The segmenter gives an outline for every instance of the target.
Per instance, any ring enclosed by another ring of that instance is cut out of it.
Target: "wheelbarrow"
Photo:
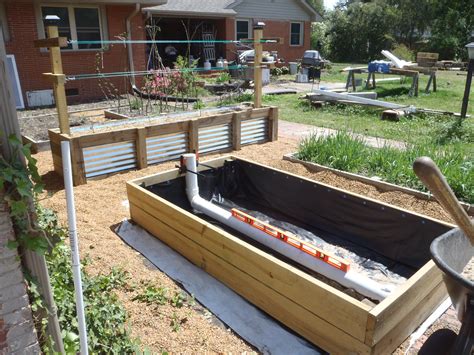
[[[458,319],[463,323],[450,351],[451,354],[473,354],[474,350],[474,282],[462,276],[462,271],[474,255],[474,224],[460,204],[438,168],[430,158],[423,157],[416,160],[413,167],[416,174],[429,189],[444,208],[449,212],[460,228],[453,229],[435,239],[432,243],[430,249],[433,260],[443,273],[443,279],[452,302],[456,310]]]

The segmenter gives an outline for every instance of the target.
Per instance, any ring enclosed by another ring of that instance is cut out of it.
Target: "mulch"
[[[114,226],[130,216],[125,202],[127,198],[125,181],[153,174],[173,168],[176,162],[168,162],[141,170],[114,175],[102,180],[89,181],[86,185],[75,187],[75,194],[77,217],[77,226],[80,238],[80,251],[82,257],[88,256],[92,261],[86,268],[93,274],[109,272],[112,267],[121,267],[129,273],[131,280],[128,289],[118,291],[118,296],[123,302],[130,315],[130,324],[133,335],[140,338],[142,345],[152,352],[170,351],[175,352],[251,352],[256,351],[225,326],[221,324],[203,308],[198,306],[189,306],[177,309],[169,305],[159,306],[148,306],[131,299],[140,291],[140,285],[150,282],[168,289],[170,293],[180,292],[179,286],[152,265],[138,253],[126,245],[113,231]],[[328,184],[447,222],[453,221],[436,202],[420,200],[413,196],[398,192],[383,192],[370,185],[346,179],[328,172],[311,173],[302,165],[282,160],[283,155],[297,151],[297,140],[282,138],[276,142],[245,147],[234,155],[245,158]],[[66,224],[66,208],[65,195],[61,178],[53,172],[51,152],[41,152],[36,155],[40,171],[46,184],[46,192],[40,201],[43,205],[57,211],[61,221]],[[448,327],[458,332],[459,324],[451,310],[441,317],[425,335],[429,335],[436,329]],[[183,320],[178,331],[174,331],[171,325],[173,319]],[[396,355],[404,353],[407,341],[396,351]],[[409,353],[415,353],[420,344],[416,345]],[[210,155],[202,159],[218,157],[222,155]]]

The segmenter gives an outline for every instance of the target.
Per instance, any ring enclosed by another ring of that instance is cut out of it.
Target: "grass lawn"
[[[402,118],[399,122],[382,121],[380,117],[382,109],[372,108],[356,105],[327,105],[320,109],[312,109],[305,100],[300,100],[299,95],[284,95],[276,97],[263,97],[266,103],[278,106],[280,110],[280,118],[289,121],[342,130],[347,130],[372,136],[392,139],[414,143],[424,140],[432,140],[437,138],[447,144],[462,143],[465,152],[474,158],[474,117],[466,118],[461,127],[454,125],[456,118],[452,116],[420,114]],[[438,71],[438,89],[436,93],[424,94],[424,88],[427,82],[427,77],[423,75],[420,78],[420,92],[419,97],[409,97],[408,92],[412,79],[408,79],[402,84],[395,82],[380,83],[376,90],[380,100],[415,106],[421,108],[460,112],[466,77],[465,75],[457,75],[458,72]],[[339,69],[348,66],[348,64],[337,64],[328,72],[323,73],[322,80],[345,82],[345,75],[339,74]],[[473,89],[468,114],[474,116],[474,87]]]
[[[383,121],[379,118],[383,109],[367,107],[359,105],[327,105],[319,109],[312,108],[307,101],[298,98],[303,95],[264,96],[265,103],[280,107],[280,118],[289,121],[336,129],[342,132],[353,132],[378,137],[403,141],[409,143],[405,151],[387,148],[377,149],[366,147],[364,143],[344,133],[333,138],[312,138],[304,141],[300,146],[299,153],[300,158],[336,168],[369,176],[377,175],[390,182],[426,191],[414,174],[411,166],[417,156],[426,155],[431,156],[439,166],[460,199],[470,203],[474,203],[474,88],[467,114],[473,116],[462,121],[458,118],[449,115],[419,114],[403,117],[399,122]],[[420,79],[420,92],[418,97],[409,97],[408,92],[411,85],[411,77],[401,82],[385,82],[378,84],[376,91],[380,100],[421,108],[460,112],[466,77],[457,72],[438,71],[438,92],[426,94],[424,91],[429,77],[422,75]],[[336,82],[345,83],[347,74],[339,71],[350,64],[336,64],[322,74],[323,87],[324,82]],[[384,78],[380,73],[377,78]],[[291,79],[287,76],[280,79]],[[364,90],[359,87],[358,91]]]

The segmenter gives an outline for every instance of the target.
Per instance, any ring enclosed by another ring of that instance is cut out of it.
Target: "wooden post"
[[[198,153],[199,147],[199,121],[198,119],[194,119],[190,121],[189,122],[189,152],[194,153]]]
[[[71,159],[73,179],[74,186],[82,185],[87,183],[85,168],[84,157],[80,139],[70,139],[69,136],[64,136],[69,140],[71,148]]]
[[[138,169],[143,169],[147,167],[148,166],[146,139],[146,128],[142,127],[141,128],[137,128],[136,151],[137,155],[137,165]]]
[[[254,60],[254,108],[262,108],[262,69],[263,51],[263,47],[262,43],[264,23],[258,22],[254,27],[254,32],[253,36],[254,44],[254,53],[255,51]]]
[[[270,108],[269,117],[269,133],[268,131],[269,137],[269,141],[273,142],[278,140],[278,119],[279,121],[278,108],[276,107],[272,107]]]
[[[67,103],[65,89],[65,85],[64,80],[53,81],[53,88],[57,111],[58,115],[60,132],[64,134],[70,134],[69,119],[67,109]],[[64,75],[63,71],[61,55],[60,48],[59,46],[53,46],[49,48],[51,65],[52,67],[52,74],[62,76]],[[47,26],[47,34],[49,39],[59,38],[59,32],[57,26]]]
[[[241,150],[241,124],[242,120],[241,117],[242,113],[238,112],[237,112],[233,114],[232,121],[232,132],[233,150],[237,150],[235,151]]]

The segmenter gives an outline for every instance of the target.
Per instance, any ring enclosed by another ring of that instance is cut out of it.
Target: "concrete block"
[[[18,309],[24,308],[25,307],[29,307],[29,299],[27,294],[26,293],[16,298],[11,299],[6,302],[0,303],[0,318],[9,313],[11,313]]]
[[[16,268],[18,269],[13,270],[10,272],[3,275],[0,275],[0,282],[1,288],[6,288],[14,285],[20,283],[24,282],[24,279],[23,274],[20,268]]]

